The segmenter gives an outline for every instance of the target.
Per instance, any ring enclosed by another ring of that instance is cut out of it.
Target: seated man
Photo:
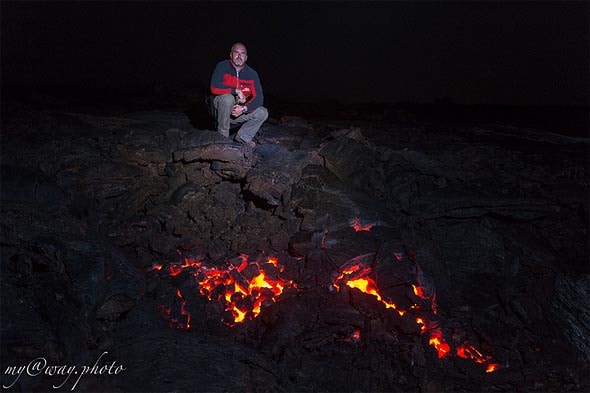
[[[216,119],[217,131],[225,137],[229,137],[230,126],[242,124],[235,136],[235,140],[251,147],[255,146],[253,139],[263,123],[268,117],[268,111],[263,105],[263,90],[257,72],[246,64],[247,58],[247,50],[244,44],[236,43],[232,46],[229,56],[229,60],[224,60],[218,63],[212,74],[210,89],[212,94],[212,112]]]

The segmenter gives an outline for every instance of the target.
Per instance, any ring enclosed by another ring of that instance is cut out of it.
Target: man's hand
[[[244,92],[240,89],[236,89],[236,93],[238,98],[238,104],[242,104],[246,102],[246,98]]]
[[[232,116],[236,118],[242,115],[242,110],[243,106],[241,105],[234,105],[232,109]]]

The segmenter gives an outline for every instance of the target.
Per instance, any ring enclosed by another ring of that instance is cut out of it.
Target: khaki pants
[[[232,108],[235,104],[235,97],[229,93],[223,95],[215,96],[213,100],[213,110],[217,125],[217,131],[225,137],[229,137],[229,131],[232,126],[241,125],[237,134],[243,141],[248,142],[252,141],[258,131],[264,122],[268,117],[268,110],[264,107],[260,107],[251,113],[243,114],[236,118],[231,117]]]

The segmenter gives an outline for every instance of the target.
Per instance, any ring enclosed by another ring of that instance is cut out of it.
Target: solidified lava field
[[[183,110],[118,111],[104,114],[14,106],[2,114],[0,255],[1,259],[1,380],[5,391],[198,391],[304,392],[581,391],[589,390],[590,330],[588,250],[589,202],[588,138],[505,124],[423,124],[411,116],[393,119],[350,115],[319,118],[273,113],[257,137],[257,147],[248,149],[194,123]],[[32,371],[35,358],[45,362]]]

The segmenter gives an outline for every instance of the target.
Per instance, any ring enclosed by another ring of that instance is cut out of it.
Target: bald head
[[[238,42],[233,44],[230,51],[230,59],[234,66],[240,69],[244,67],[248,57],[247,54],[247,47],[242,43]]]
[[[230,51],[233,52],[237,47],[241,47],[243,50],[243,51],[247,53],[247,49],[245,45],[241,42],[237,42],[233,44]]]

